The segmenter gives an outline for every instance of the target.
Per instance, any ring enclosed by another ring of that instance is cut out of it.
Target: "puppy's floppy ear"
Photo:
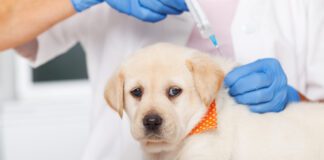
[[[224,73],[220,67],[212,60],[212,57],[202,53],[198,53],[197,55],[196,53],[186,61],[186,63],[187,67],[192,74],[195,85],[195,87],[201,99],[207,107],[208,106],[209,106],[211,102],[215,99],[220,88],[223,82],[224,77]]]
[[[108,82],[106,87],[105,90],[105,94],[104,94],[106,101],[111,108],[117,112],[118,112],[120,117],[122,118],[123,114],[124,106],[124,76],[122,72],[120,71],[119,71],[112,76]]]

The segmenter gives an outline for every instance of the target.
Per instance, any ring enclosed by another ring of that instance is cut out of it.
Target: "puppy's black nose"
[[[158,115],[156,114],[149,114],[151,115],[146,115],[143,120],[143,124],[145,128],[149,131],[155,131],[159,129],[162,124],[163,119]]]

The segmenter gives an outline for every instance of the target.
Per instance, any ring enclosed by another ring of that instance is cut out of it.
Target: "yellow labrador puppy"
[[[256,114],[249,111],[247,107],[236,104],[228,94],[222,84],[224,76],[237,64],[219,57],[211,57],[206,54],[189,49],[168,44],[157,44],[141,50],[125,62],[120,69],[109,81],[105,93],[105,97],[109,105],[122,116],[125,110],[130,120],[132,135],[141,145],[147,159],[154,160],[282,160],[324,160],[324,104],[293,104],[287,107],[285,111],[278,113]],[[195,134],[190,134],[197,125],[207,113],[210,105],[215,100],[217,110],[217,128],[202,131]]]

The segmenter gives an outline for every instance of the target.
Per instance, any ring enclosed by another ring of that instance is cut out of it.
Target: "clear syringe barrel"
[[[214,35],[214,33],[212,29],[211,25],[201,7],[197,0],[185,0],[185,1],[192,16],[197,25],[198,28],[203,38],[210,38],[211,35]]]

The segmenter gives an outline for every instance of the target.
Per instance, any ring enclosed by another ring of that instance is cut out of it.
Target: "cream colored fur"
[[[222,84],[224,76],[237,65],[233,62],[219,57],[211,57],[197,51],[168,44],[161,43],[142,49],[124,63],[116,75],[112,77],[107,86],[105,96],[109,105],[120,114],[125,110],[130,120],[132,136],[141,144],[147,159],[154,160],[324,160],[324,105],[313,103],[301,103],[289,105],[283,112],[262,114],[251,113],[246,106],[238,105],[228,94]],[[216,98],[218,117],[218,129],[189,137],[187,136],[191,129],[195,126],[206,111],[206,105]],[[143,117],[150,112],[155,112],[162,116],[163,120],[161,135],[153,138],[146,136],[142,122]],[[167,98],[166,93],[168,88],[173,86],[181,87],[184,91],[181,95],[173,99]],[[129,92],[134,88],[139,86],[144,89],[143,97],[139,100],[131,96]]]

